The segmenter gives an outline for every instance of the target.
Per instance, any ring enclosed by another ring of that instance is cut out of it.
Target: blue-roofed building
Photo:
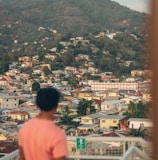
[[[5,117],[9,115],[7,114],[11,112],[11,110],[7,108],[6,108],[0,108],[0,117]]]

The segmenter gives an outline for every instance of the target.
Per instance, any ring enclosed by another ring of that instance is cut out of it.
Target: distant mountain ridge
[[[136,28],[141,31],[144,29],[144,22],[146,15],[129,9],[126,7],[124,7],[113,1],[109,0],[43,0],[0,0],[0,14],[1,18],[0,21],[0,25],[9,24],[17,21],[21,23],[21,27],[28,28],[28,30],[34,30],[35,28],[40,26],[53,28],[59,30],[59,32],[64,33],[74,32],[75,33],[80,34],[101,29],[108,29],[108,30],[112,29],[116,30],[125,29],[133,30]]]

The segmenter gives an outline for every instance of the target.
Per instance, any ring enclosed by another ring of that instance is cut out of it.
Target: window
[[[109,104],[108,106],[107,104],[107,108],[110,108]]]
[[[102,120],[102,123],[105,123],[106,121],[107,120]]]
[[[113,123],[117,123],[117,121],[115,120],[113,120]]]
[[[88,122],[90,121],[86,119],[84,120],[82,121],[84,122]]]

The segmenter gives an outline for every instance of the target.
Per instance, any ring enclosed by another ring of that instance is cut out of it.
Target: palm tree
[[[88,100],[83,99],[81,100],[80,101],[77,107],[77,114],[81,116],[88,115],[86,114],[91,114],[96,112],[96,110],[92,103],[94,103],[92,101],[88,101]]]
[[[38,91],[40,88],[40,83],[36,81],[32,84],[32,91]]]
[[[61,114],[62,116],[60,118],[60,122],[57,124],[66,126],[67,129],[74,128],[78,127],[77,126],[77,123],[73,121],[74,116],[72,115],[69,107],[67,106],[62,110]]]
[[[135,114],[137,109],[136,108],[136,104],[133,102],[131,100],[128,106],[128,111],[129,115],[131,115]]]
[[[147,104],[143,104],[140,100],[137,104],[137,114],[136,112],[137,118],[146,118],[147,116],[148,111],[147,108],[148,110],[148,105]]]
[[[94,133],[94,130],[93,129],[89,129],[87,130],[89,134]]]
[[[132,128],[129,132],[128,135],[130,135],[136,137],[140,137],[144,138],[144,139],[148,137],[148,135],[146,133],[146,129],[143,129],[140,127],[137,129]]]
[[[149,109],[148,104],[145,104],[140,101],[138,103],[130,102],[128,106],[127,112],[124,114],[127,115],[128,117],[137,118],[147,118],[148,116]]]

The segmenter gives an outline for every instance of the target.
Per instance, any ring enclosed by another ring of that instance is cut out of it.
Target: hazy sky
[[[138,11],[143,12],[149,13],[150,4],[150,0],[113,0],[121,4],[122,5],[124,5],[130,8]]]

